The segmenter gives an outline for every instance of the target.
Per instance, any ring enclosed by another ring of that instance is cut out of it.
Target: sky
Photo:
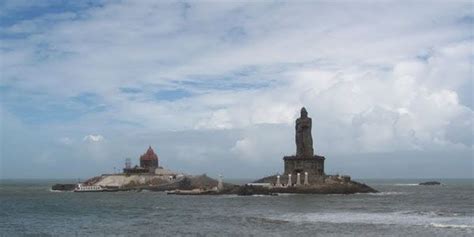
[[[472,1],[193,1],[53,1],[1,0],[0,7],[0,178],[84,178],[120,170],[128,157],[137,165],[138,158],[151,145],[158,155],[163,167],[191,174],[223,175],[228,178],[255,178],[283,171],[283,156],[295,154],[294,123],[304,105],[313,121],[314,152],[326,157],[326,174],[348,174],[355,178],[474,178],[473,111],[474,7]]]

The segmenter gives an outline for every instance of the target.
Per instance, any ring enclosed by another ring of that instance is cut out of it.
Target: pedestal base
[[[284,174],[286,175],[291,174],[295,176],[299,173],[302,175],[304,175],[306,171],[310,177],[319,176],[324,176],[324,163],[325,157],[316,155],[312,157],[307,157],[307,158],[295,156],[286,156],[283,158],[284,162]]]

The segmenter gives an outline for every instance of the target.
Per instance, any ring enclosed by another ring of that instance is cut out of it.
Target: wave
[[[279,197],[280,196],[291,196],[302,195],[304,194],[294,193],[277,193]],[[330,195],[332,194],[327,194]]]
[[[250,195],[248,196],[255,197],[276,197],[273,195],[268,195],[256,194],[252,194],[254,195]]]
[[[397,195],[403,195],[407,193],[403,192],[399,192],[387,191],[389,192],[385,192],[371,193],[362,193],[360,194],[365,194],[375,196],[382,196]]]
[[[419,184],[417,183],[400,183],[396,184],[392,184],[395,186],[419,186]]]
[[[431,226],[441,228],[457,228],[466,229],[470,229],[474,228],[474,226],[472,225],[463,225],[447,224],[431,223],[430,224]]]
[[[323,213],[289,213],[277,216],[273,215],[268,217],[269,219],[276,220],[300,223],[323,223],[346,224],[350,223],[355,224],[373,224],[390,225],[423,226],[439,228],[474,228],[474,220],[472,216],[440,216],[433,213],[396,212],[384,213],[371,213],[349,212],[325,212]]]
[[[59,193],[66,192],[74,192],[71,190],[72,191],[62,190],[57,190],[49,189],[49,192],[55,192]]]
[[[219,195],[219,197],[226,198],[238,198],[255,197],[273,197],[280,196],[278,197],[286,196],[290,196],[303,195],[305,194],[293,193],[274,193],[277,195],[265,195],[261,194],[245,195],[230,194],[224,195]],[[329,195],[344,195],[342,194],[326,194]]]
[[[241,197],[236,194],[225,194],[223,195],[217,195],[218,198],[225,198],[223,199],[228,198],[236,198]]]

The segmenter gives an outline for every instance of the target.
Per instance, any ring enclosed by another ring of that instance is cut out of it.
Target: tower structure
[[[125,169],[130,169],[131,167],[131,159],[130,158],[126,158],[125,163]]]

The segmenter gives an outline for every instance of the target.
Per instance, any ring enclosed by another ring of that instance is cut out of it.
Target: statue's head
[[[300,114],[302,118],[304,118],[308,117],[308,114],[305,108],[306,107],[302,107]]]

